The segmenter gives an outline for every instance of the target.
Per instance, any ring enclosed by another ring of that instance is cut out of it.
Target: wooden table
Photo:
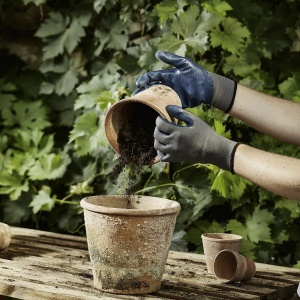
[[[117,299],[199,299],[203,300],[210,299],[214,300],[221,299],[292,299],[300,299],[295,295],[300,279],[300,270],[257,263],[257,272],[255,276],[249,283],[220,284],[212,275],[207,274],[203,255],[170,251],[162,283],[162,288],[154,294],[141,296],[129,296],[103,293],[93,287],[93,281],[87,246],[85,238],[28,229],[12,227],[13,234],[10,247],[4,251],[0,252],[0,294],[21,299],[35,300],[52,299],[62,300],[75,299],[80,300]]]

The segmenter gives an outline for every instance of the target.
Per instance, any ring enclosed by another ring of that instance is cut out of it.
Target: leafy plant
[[[134,91],[136,77],[149,70],[169,67],[155,58],[156,49],[164,50],[188,57],[208,70],[228,77],[259,91],[294,101],[300,101],[299,44],[299,3],[295,1],[180,0],[132,1],[123,0],[103,1],[96,0],[68,1],[23,0],[11,1],[2,0],[0,4],[0,54],[1,60],[0,81],[0,170],[1,220],[9,224],[62,232],[77,232],[83,223],[79,202],[83,196],[95,194],[114,194],[119,192],[107,176],[118,158],[108,144],[104,131],[103,122],[107,109],[115,102],[130,95]],[[258,261],[299,267],[300,227],[300,203],[273,194],[238,176],[210,165],[175,163],[157,163],[143,172],[137,193],[173,199],[180,202],[182,209],[177,221],[173,247],[178,250],[202,252],[201,232],[224,231],[240,234],[244,237],[241,252]],[[262,135],[239,121],[217,110],[202,106],[191,110],[211,125],[220,134],[264,150],[300,158],[300,149]]]

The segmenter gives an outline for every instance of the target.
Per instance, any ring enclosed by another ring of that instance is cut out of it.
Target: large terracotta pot
[[[160,198],[144,196],[131,196],[130,198],[123,196],[93,196],[82,199],[80,203],[84,210],[84,215],[88,247],[92,265],[93,275],[94,287],[107,292],[123,294],[143,294],[157,291],[160,287],[177,215],[180,209],[180,205],[174,201]]]
[[[176,120],[169,115],[165,109],[167,105],[176,105],[181,106],[181,102],[179,97],[175,91],[164,85],[154,85],[137,94],[128,98],[121,100],[112,105],[105,116],[105,132],[108,140],[113,149],[119,154],[121,154],[117,140],[119,131],[130,119],[134,115],[147,115],[148,121],[152,122],[155,127],[155,120],[158,115],[160,115],[169,121],[176,122]],[[153,162],[154,163],[159,161],[157,157],[156,157]]]

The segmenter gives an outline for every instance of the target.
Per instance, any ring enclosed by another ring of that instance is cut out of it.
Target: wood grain
[[[162,283],[162,288],[154,294],[138,296],[110,294],[101,292],[93,287],[93,280],[86,240],[84,237],[79,237],[35,230],[12,227],[12,239],[9,248],[0,252],[0,294],[21,299],[39,300],[44,299],[67,300],[72,299],[76,300],[117,299],[175,299],[179,300],[188,299],[214,300],[225,299],[249,299],[253,300],[260,299],[289,299],[295,295],[300,279],[300,270],[296,269],[256,263],[257,272],[254,278],[249,282],[228,284],[220,284],[213,275],[207,273],[203,255],[170,251]]]

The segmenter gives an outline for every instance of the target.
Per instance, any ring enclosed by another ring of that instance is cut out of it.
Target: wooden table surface
[[[124,299],[199,299],[203,300],[210,299],[214,300],[221,299],[292,299],[300,299],[295,296],[300,279],[300,270],[256,263],[257,271],[255,276],[250,282],[244,283],[220,284],[213,275],[207,274],[203,255],[170,251],[162,283],[162,288],[157,292],[150,295],[131,296],[103,293],[93,287],[92,272],[85,238],[28,229],[12,227],[13,236],[9,248],[0,252],[0,294],[20,299],[37,300],[47,299],[68,300]]]

